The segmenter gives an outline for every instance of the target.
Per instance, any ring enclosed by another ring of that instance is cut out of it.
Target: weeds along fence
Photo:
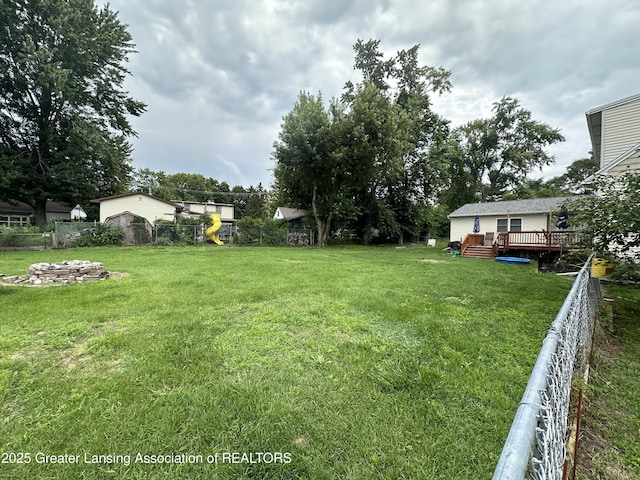
[[[13,232],[6,230],[1,232],[0,233],[0,250],[37,250],[54,248],[54,235],[51,233],[33,233]]]
[[[493,476],[493,480],[558,480],[566,478],[567,459],[568,425],[573,379],[581,376],[586,366],[592,341],[596,315],[601,296],[599,280],[590,276],[591,256],[582,268],[544,340],[543,344],[517,411]]]
[[[188,225],[171,223],[152,225],[148,223],[131,223],[116,229],[108,229],[97,222],[56,222],[55,233],[52,237],[51,246],[55,248],[69,248],[81,246],[122,244],[129,245],[160,245],[164,246],[185,245],[201,245],[207,242],[205,234],[207,225]],[[216,234],[226,244],[276,246],[310,246],[314,244],[314,231],[309,229],[295,230],[283,228],[249,228],[237,230],[235,226],[228,224],[223,224]]]

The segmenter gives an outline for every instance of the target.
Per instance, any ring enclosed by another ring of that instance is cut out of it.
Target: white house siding
[[[534,231],[549,230],[548,219],[548,214],[510,214],[508,218],[513,219],[517,218],[522,219],[522,231]],[[462,241],[466,235],[473,233],[474,220],[474,216],[469,217],[455,217],[451,218],[450,241]],[[492,232],[497,233],[497,220],[507,218],[506,214],[502,215],[480,216],[480,233]],[[550,229],[556,229],[553,225]]]
[[[607,109],[602,112],[602,133],[601,156],[600,168],[602,168],[628,150],[640,140],[640,98],[634,101]]]
[[[129,195],[100,201],[100,222],[103,223],[109,217],[128,211],[138,216],[145,218],[152,223],[156,220],[160,219],[167,220],[173,220],[175,209],[170,204],[142,195]]]
[[[191,216],[204,214],[209,215],[213,213],[220,213],[222,221],[234,221],[234,206],[226,204],[199,203],[193,202],[179,202],[185,206],[185,213],[189,213]]]
[[[620,175],[630,172],[640,172],[640,151],[637,151],[636,153],[619,164],[609,170],[608,174],[613,176]]]

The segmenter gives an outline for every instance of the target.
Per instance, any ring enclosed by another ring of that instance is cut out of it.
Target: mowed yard
[[[414,479],[490,478],[544,336],[572,284],[567,278],[536,273],[535,265],[514,265],[485,260],[453,258],[439,249],[415,246],[407,248],[353,247],[319,249],[231,247],[169,248],[106,248],[0,253],[0,272],[6,275],[24,274],[31,262],[79,259],[103,262],[107,271],[129,273],[124,279],[40,288],[0,286],[0,478],[327,479],[401,478]]]

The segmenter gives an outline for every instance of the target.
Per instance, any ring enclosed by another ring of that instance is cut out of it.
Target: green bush
[[[281,220],[264,219],[249,217],[245,217],[237,221],[237,226],[238,230],[237,237],[234,236],[234,242],[243,245],[263,245],[274,246],[285,245],[287,242],[287,223]]]
[[[619,264],[615,266],[611,275],[611,278],[617,280],[635,282],[640,282],[640,264],[637,264],[631,261],[627,261]]]
[[[106,246],[121,245],[123,238],[123,229],[119,227],[106,227],[98,224],[95,228],[87,229],[82,232],[75,242],[77,247],[100,246]]]
[[[157,243],[160,245],[178,245],[182,246],[187,245],[193,245],[195,241],[194,236],[194,226],[199,225],[199,222],[189,219],[183,219],[177,224],[171,221],[161,220],[156,221],[155,224]]]

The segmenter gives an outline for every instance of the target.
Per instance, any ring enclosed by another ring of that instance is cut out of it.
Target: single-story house
[[[278,207],[275,212],[273,218],[275,220],[285,220],[290,223],[296,225],[302,225],[304,222],[304,218],[307,214],[306,210],[286,207]]]
[[[599,169],[593,176],[588,178],[584,183],[590,183],[596,176],[605,175],[615,176],[629,172],[640,172],[640,93],[595,108],[586,112],[587,123],[591,140],[593,155],[599,165]]]
[[[129,212],[136,216],[141,217],[152,223],[157,220],[168,220],[173,221],[176,215],[182,211],[182,206],[146,193],[138,192],[134,193],[130,192],[122,194],[94,199],[90,202],[99,204],[100,212],[100,222],[104,224],[108,217],[113,217],[124,212]]]
[[[539,198],[533,199],[478,203],[469,203],[457,209],[448,216],[450,220],[450,241],[462,241],[467,234],[473,233],[476,215],[479,220],[479,233],[484,234],[488,232],[493,233],[527,231],[557,230],[556,224],[557,218],[564,204],[576,197],[555,197],[553,198]]]
[[[0,226],[26,226],[30,224],[34,224],[34,208],[23,202],[11,202],[0,202]],[[46,221],[59,220],[71,220],[71,215],[72,207],[66,206],[60,203],[51,201],[47,201],[46,208]]]

